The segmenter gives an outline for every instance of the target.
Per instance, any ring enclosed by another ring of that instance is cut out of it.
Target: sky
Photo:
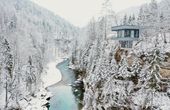
[[[101,11],[101,7],[103,2],[103,0],[31,0],[43,7],[46,8],[51,11],[65,19],[71,23],[76,26],[82,27],[86,25],[91,18],[94,17],[98,16]],[[118,12],[120,11],[128,8],[131,7],[139,6],[143,4],[144,3],[148,3],[152,0],[112,0],[113,11]],[[157,0],[159,1],[161,0]]]

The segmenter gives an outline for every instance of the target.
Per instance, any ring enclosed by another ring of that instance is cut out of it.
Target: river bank
[[[74,72],[70,69],[69,68],[69,60],[64,60],[64,61],[58,64],[57,67],[60,71],[62,75],[62,79],[57,83],[51,86],[50,86],[47,88],[50,93],[51,91],[52,97],[50,101],[50,110],[78,110],[78,105],[76,101],[76,99],[73,93],[72,88],[70,85],[74,83],[76,79],[75,76]]]
[[[58,58],[55,62],[51,62],[48,64],[46,70],[45,68],[45,72],[42,77],[42,82],[43,80],[44,86],[45,88],[55,84],[59,82],[60,80],[61,82],[62,76],[60,71],[57,67],[56,69],[56,65],[57,65],[62,62],[64,61],[64,59]]]

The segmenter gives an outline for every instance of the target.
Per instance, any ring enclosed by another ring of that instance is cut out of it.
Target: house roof
[[[119,25],[121,26],[116,26],[112,27],[112,31],[116,31],[126,29],[139,29],[139,26],[135,25]]]

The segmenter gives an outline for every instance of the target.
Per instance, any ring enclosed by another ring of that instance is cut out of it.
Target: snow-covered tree
[[[129,16],[128,21],[128,25],[131,25],[132,23],[132,16]]]
[[[54,49],[58,47],[60,51],[58,52],[64,51],[70,55],[73,42],[76,36],[78,36],[78,29],[63,19],[47,10],[38,6],[30,1],[24,0],[0,0],[0,11],[1,9],[0,16],[0,94],[1,100],[0,109],[4,109],[5,104],[7,109],[25,109],[26,105],[20,104],[25,101],[27,102],[23,104],[28,104],[28,98],[31,98],[32,93],[38,93],[41,86],[43,86],[42,84],[41,76],[46,66],[51,60],[55,60],[56,56],[55,57]],[[55,40],[53,40],[59,38],[64,39],[59,44],[55,45]],[[33,89],[26,89],[28,86]]]
[[[2,83],[1,81],[3,87],[5,87],[2,89],[5,89],[5,108],[9,107],[8,106],[10,96],[9,93],[12,86],[13,72],[13,57],[11,53],[11,48],[7,40],[8,39],[6,39],[3,37],[1,37],[1,42],[0,46],[1,44],[0,52],[2,56],[0,57],[2,58],[1,61],[1,79]]]
[[[128,18],[127,20],[127,15],[125,15],[123,19],[123,25],[127,25],[128,23],[127,22]]]

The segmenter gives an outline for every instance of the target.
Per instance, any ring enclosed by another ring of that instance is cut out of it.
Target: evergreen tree
[[[2,49],[1,51],[3,56],[3,65],[2,67],[3,73],[5,80],[4,85],[5,83],[5,88],[6,94],[5,98],[6,102],[5,107],[6,108],[8,107],[9,99],[9,95],[10,89],[12,86],[13,70],[13,57],[11,53],[11,49],[7,40],[6,39],[2,39],[3,43],[2,41],[2,46],[1,50]]]
[[[134,14],[133,13],[132,20],[132,25],[136,25],[136,18]]]
[[[148,22],[151,24],[149,25],[153,27],[152,28],[156,27],[158,24],[157,25],[158,21],[158,18],[159,20],[158,15],[158,5],[156,1],[157,0],[152,0],[149,6],[149,10],[150,8],[149,13]]]
[[[31,56],[29,56],[27,68],[26,73],[26,86],[27,90],[32,94],[30,95],[34,95],[35,90],[34,86],[36,83],[36,77],[35,73],[36,75],[35,71],[36,73],[35,68],[33,64]]]
[[[123,25],[127,25],[127,15],[125,15],[123,19]]]
[[[129,16],[128,23],[128,25],[132,25],[132,20],[133,22],[132,16]]]

